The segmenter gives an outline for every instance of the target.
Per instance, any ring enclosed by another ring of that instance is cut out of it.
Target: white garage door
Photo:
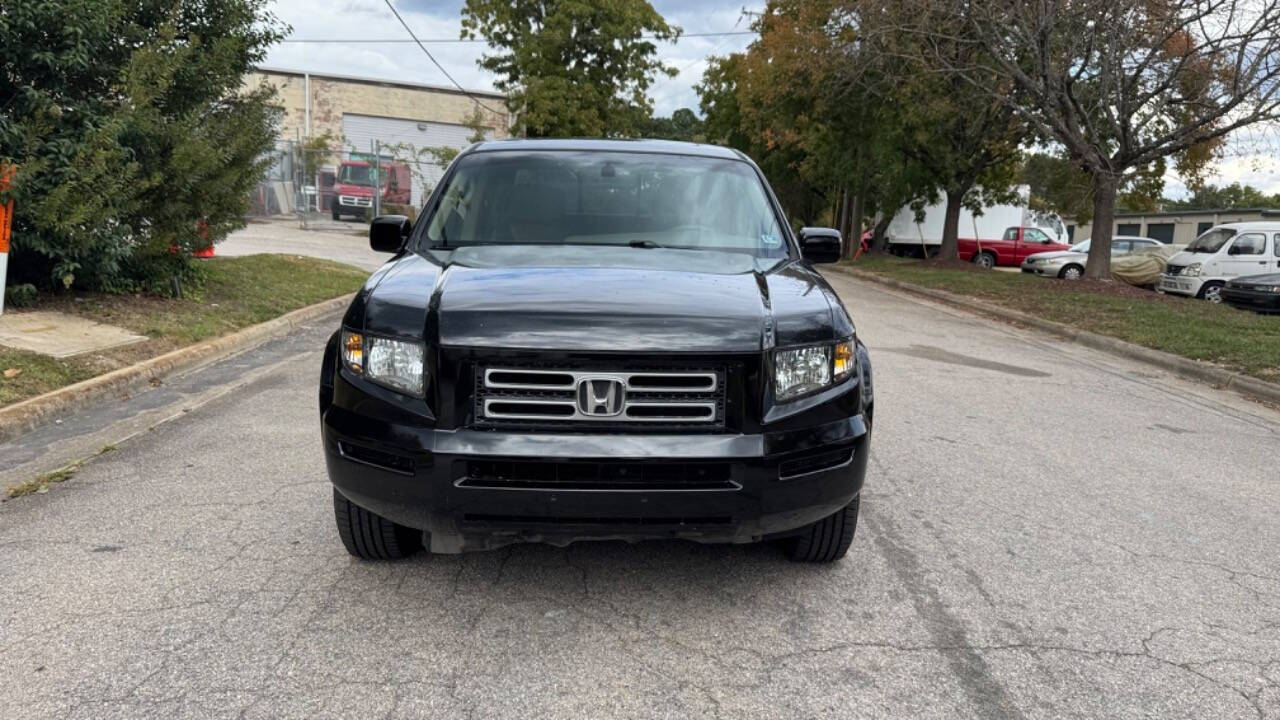
[[[415,156],[417,151],[429,147],[451,147],[459,150],[469,145],[473,131],[466,126],[439,122],[409,120],[343,113],[343,132],[346,147],[361,153],[372,153],[374,140],[384,145],[401,145],[406,149],[393,154],[399,158],[407,159]],[[429,155],[422,158],[420,162],[410,163],[413,170],[412,204],[420,208],[426,194],[438,183],[444,169],[433,163]],[[486,139],[492,139],[492,130],[485,130]]]

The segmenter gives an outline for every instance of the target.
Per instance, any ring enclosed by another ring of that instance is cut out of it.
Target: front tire
[[[339,535],[345,547],[350,554],[363,560],[397,560],[413,554],[422,547],[422,537],[419,531],[397,524],[352,503],[334,489],[333,495],[335,518]]]
[[[331,216],[333,221],[341,221],[341,213],[335,208],[331,210]]]
[[[1084,268],[1079,265],[1072,264],[1072,265],[1065,266],[1058,276],[1063,279],[1074,280],[1078,280],[1083,276]]]
[[[852,542],[855,533],[861,497],[856,497],[849,505],[833,514],[803,529],[800,535],[787,539],[784,548],[789,559],[797,562],[820,563],[829,563],[837,561],[845,556]]]
[[[1224,301],[1221,296],[1221,291],[1224,283],[1216,281],[1212,281],[1205,284],[1200,290],[1198,294],[1199,298],[1214,304],[1220,304]]]

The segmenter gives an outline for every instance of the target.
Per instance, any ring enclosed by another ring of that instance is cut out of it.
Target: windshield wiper
[[[653,249],[661,249],[663,246],[652,241],[648,240],[633,240],[628,243],[630,247],[636,248]]]

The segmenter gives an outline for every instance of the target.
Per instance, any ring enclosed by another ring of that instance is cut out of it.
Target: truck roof
[[[1280,231],[1280,221],[1250,221],[1248,222],[1222,223],[1214,226],[1209,229],[1224,228],[1233,229],[1242,232],[1251,230],[1260,231]]]
[[[636,152],[696,156],[740,160],[747,160],[746,156],[734,149],[708,144],[663,140],[641,139],[596,139],[576,138],[554,139],[534,139],[516,138],[478,142],[468,148],[466,152],[527,151],[585,151],[608,152]]]

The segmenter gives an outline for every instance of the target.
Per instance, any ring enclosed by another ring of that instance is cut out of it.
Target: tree
[[[744,77],[744,54],[736,53],[726,56],[710,57],[701,81],[694,87],[699,96],[699,106],[704,115],[703,123],[704,133],[708,142],[730,147],[745,152],[750,150],[753,143],[744,128],[738,100],[738,87]]]
[[[265,171],[265,152],[274,144],[277,111],[268,88],[243,89],[243,77],[285,30],[265,9],[265,0],[191,0],[176,6],[167,0],[26,0],[7,4],[0,14],[0,159],[20,166],[11,194],[16,200],[11,270],[17,282],[110,290],[135,290],[167,285],[170,276],[187,272],[190,254],[243,225],[249,192]]]
[[[670,117],[654,117],[647,120],[643,125],[641,135],[648,138],[672,140],[690,142],[703,142],[705,138],[703,121],[698,118],[690,108],[679,108],[673,112]]]
[[[932,68],[964,78],[976,92],[1009,104],[1046,137],[1059,143],[1070,160],[1089,173],[1093,192],[1092,241],[1085,276],[1092,279],[1109,279],[1112,226],[1118,191],[1136,169],[1144,169],[1165,158],[1174,157],[1175,167],[1201,167],[1221,149],[1224,137],[1236,130],[1280,116],[1280,2],[1237,0],[1102,0],[1009,2],[1005,0],[974,0],[951,4],[948,21],[931,30],[990,50],[991,63],[976,64],[944,57],[932,57]]]
[[[462,38],[483,38],[496,52],[483,55],[477,64],[498,76],[496,87],[507,95],[507,106],[515,117],[515,131],[533,137],[629,137],[639,134],[652,113],[652,102],[646,93],[658,73],[673,77],[677,70],[656,60],[656,46],[644,36],[672,42],[679,37],[680,29],[669,25],[647,0],[467,0],[463,8]]]
[[[1009,88],[1004,99],[973,92],[964,76],[931,72],[933,63],[966,67],[971,76],[993,76],[988,49],[957,27],[950,32],[933,32],[944,26],[953,3],[936,0],[905,0],[887,5],[873,0],[848,0],[846,17],[857,19],[864,46],[863,54],[877,65],[878,83],[888,84],[887,96],[900,110],[897,121],[897,144],[931,179],[945,203],[944,219],[939,257],[945,260],[958,260],[959,217],[963,208],[980,215],[982,207],[1016,200],[1012,190],[1021,159],[1020,147],[1030,134],[1028,125],[1009,101],[1017,88]]]
[[[1226,186],[1206,185],[1194,191],[1187,199],[1179,201],[1165,199],[1164,204],[1170,209],[1233,209],[1280,208],[1280,193],[1269,196],[1254,187],[1236,182]]]

